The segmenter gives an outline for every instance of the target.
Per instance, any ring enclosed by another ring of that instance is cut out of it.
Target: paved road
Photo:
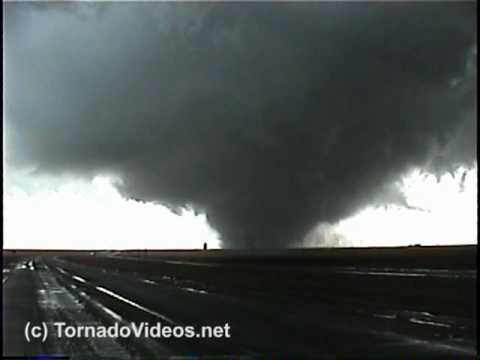
[[[444,313],[425,311],[425,306],[400,310],[398,306],[381,304],[353,299],[345,299],[344,293],[332,291],[327,297],[318,296],[318,291],[309,296],[312,285],[300,287],[305,293],[293,297],[287,288],[276,296],[259,269],[256,283],[252,280],[251,293],[230,291],[222,288],[219,274],[226,273],[228,278],[247,276],[245,268],[232,274],[226,265],[204,267],[211,273],[202,273],[195,264],[167,263],[158,262],[154,270],[141,268],[141,260],[116,260],[128,262],[128,266],[114,266],[106,260],[85,261],[80,258],[37,257],[23,260],[7,271],[8,279],[3,285],[4,313],[3,325],[4,335],[3,341],[4,355],[66,354],[73,359],[147,359],[167,357],[200,355],[215,358],[263,358],[268,355],[283,358],[303,357],[328,358],[390,358],[396,356],[473,358],[476,354],[476,321],[471,312],[456,308],[458,304],[453,304],[452,310]],[[375,285],[371,292],[379,291],[378,282],[413,281],[418,277],[429,283],[437,281],[439,285],[462,283],[458,289],[476,287],[476,272],[469,271],[452,273],[422,269],[377,269],[330,268],[319,271],[309,269],[309,284],[317,282],[335,289],[370,280]],[[191,339],[156,338],[146,336],[121,338],[85,336],[81,338],[60,337],[55,331],[55,324],[62,323],[76,326],[87,325],[97,328],[118,325],[125,327],[143,323],[153,326],[158,323],[173,328],[180,326],[193,326],[197,335],[203,326],[229,328],[230,337],[215,338],[195,337]],[[45,341],[38,340],[26,341],[24,331],[27,321],[34,325],[45,323],[49,334]],[[172,271],[182,278],[175,280]],[[335,283],[325,285],[328,278]]]

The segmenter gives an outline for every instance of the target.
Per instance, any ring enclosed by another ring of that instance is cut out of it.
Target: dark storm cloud
[[[188,205],[207,213],[211,225],[221,232],[225,246],[284,246],[296,243],[318,222],[334,222],[370,204],[398,203],[408,206],[393,182],[414,166],[439,173],[476,162],[476,3],[326,3],[110,3],[58,8],[58,4],[7,3],[6,7],[5,41],[7,160],[16,166],[36,166],[39,173],[71,173],[81,176],[112,172],[124,179],[120,189],[126,196],[168,204],[171,208]]]

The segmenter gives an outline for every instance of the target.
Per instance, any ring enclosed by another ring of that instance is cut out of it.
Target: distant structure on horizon
[[[207,250],[207,242],[204,242],[203,245],[203,250]]]

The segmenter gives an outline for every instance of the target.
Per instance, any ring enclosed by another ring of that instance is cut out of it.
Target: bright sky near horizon
[[[397,206],[369,208],[350,218],[339,222],[336,228],[339,233],[344,235],[354,246],[413,245],[411,244],[434,245],[465,244],[477,244],[477,172],[476,168],[466,172],[463,185],[461,185],[461,179],[466,169],[461,169],[453,174],[446,174],[437,180],[433,175],[424,175],[417,171],[413,172],[403,180],[402,189],[405,194],[408,203],[413,209]]]
[[[222,246],[219,234],[209,226],[205,215],[186,209],[178,216],[162,205],[136,201],[123,198],[114,186],[115,180],[107,177],[96,176],[91,182],[69,179],[56,179],[32,176],[27,172],[12,172],[6,182],[4,198],[4,248],[130,249],[134,248],[183,249],[200,248],[205,240],[211,248],[218,248]],[[466,169],[460,169],[454,174],[446,174],[438,180],[433,176],[414,172],[404,178],[401,185],[410,206],[417,209],[409,209],[395,206],[368,208],[351,217],[329,227],[334,240],[320,236],[321,240],[306,242],[306,246],[397,246],[415,244],[434,245],[477,243],[477,176],[476,169],[467,170],[462,188],[461,179]]]

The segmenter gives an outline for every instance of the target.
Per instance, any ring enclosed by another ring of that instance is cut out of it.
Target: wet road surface
[[[210,358],[262,358],[266,356],[282,358],[386,358],[414,356],[418,358],[472,358],[476,356],[476,299],[470,299],[476,288],[476,270],[456,270],[409,268],[329,267],[275,268],[250,265],[202,264],[186,261],[146,261],[136,258],[40,257],[21,259],[3,270],[3,348],[4,355],[67,355],[74,359],[147,359],[177,356],[204,356]],[[89,324],[94,327],[139,324],[178,326],[194,326],[197,331],[203,326],[230,326],[230,338],[154,338],[146,336],[121,338],[104,337],[60,338],[55,332],[54,324],[61,323],[77,326]],[[28,322],[35,324],[45,323],[49,330],[47,338],[26,340],[24,328]],[[426,289],[431,298],[425,299],[421,289]]]

